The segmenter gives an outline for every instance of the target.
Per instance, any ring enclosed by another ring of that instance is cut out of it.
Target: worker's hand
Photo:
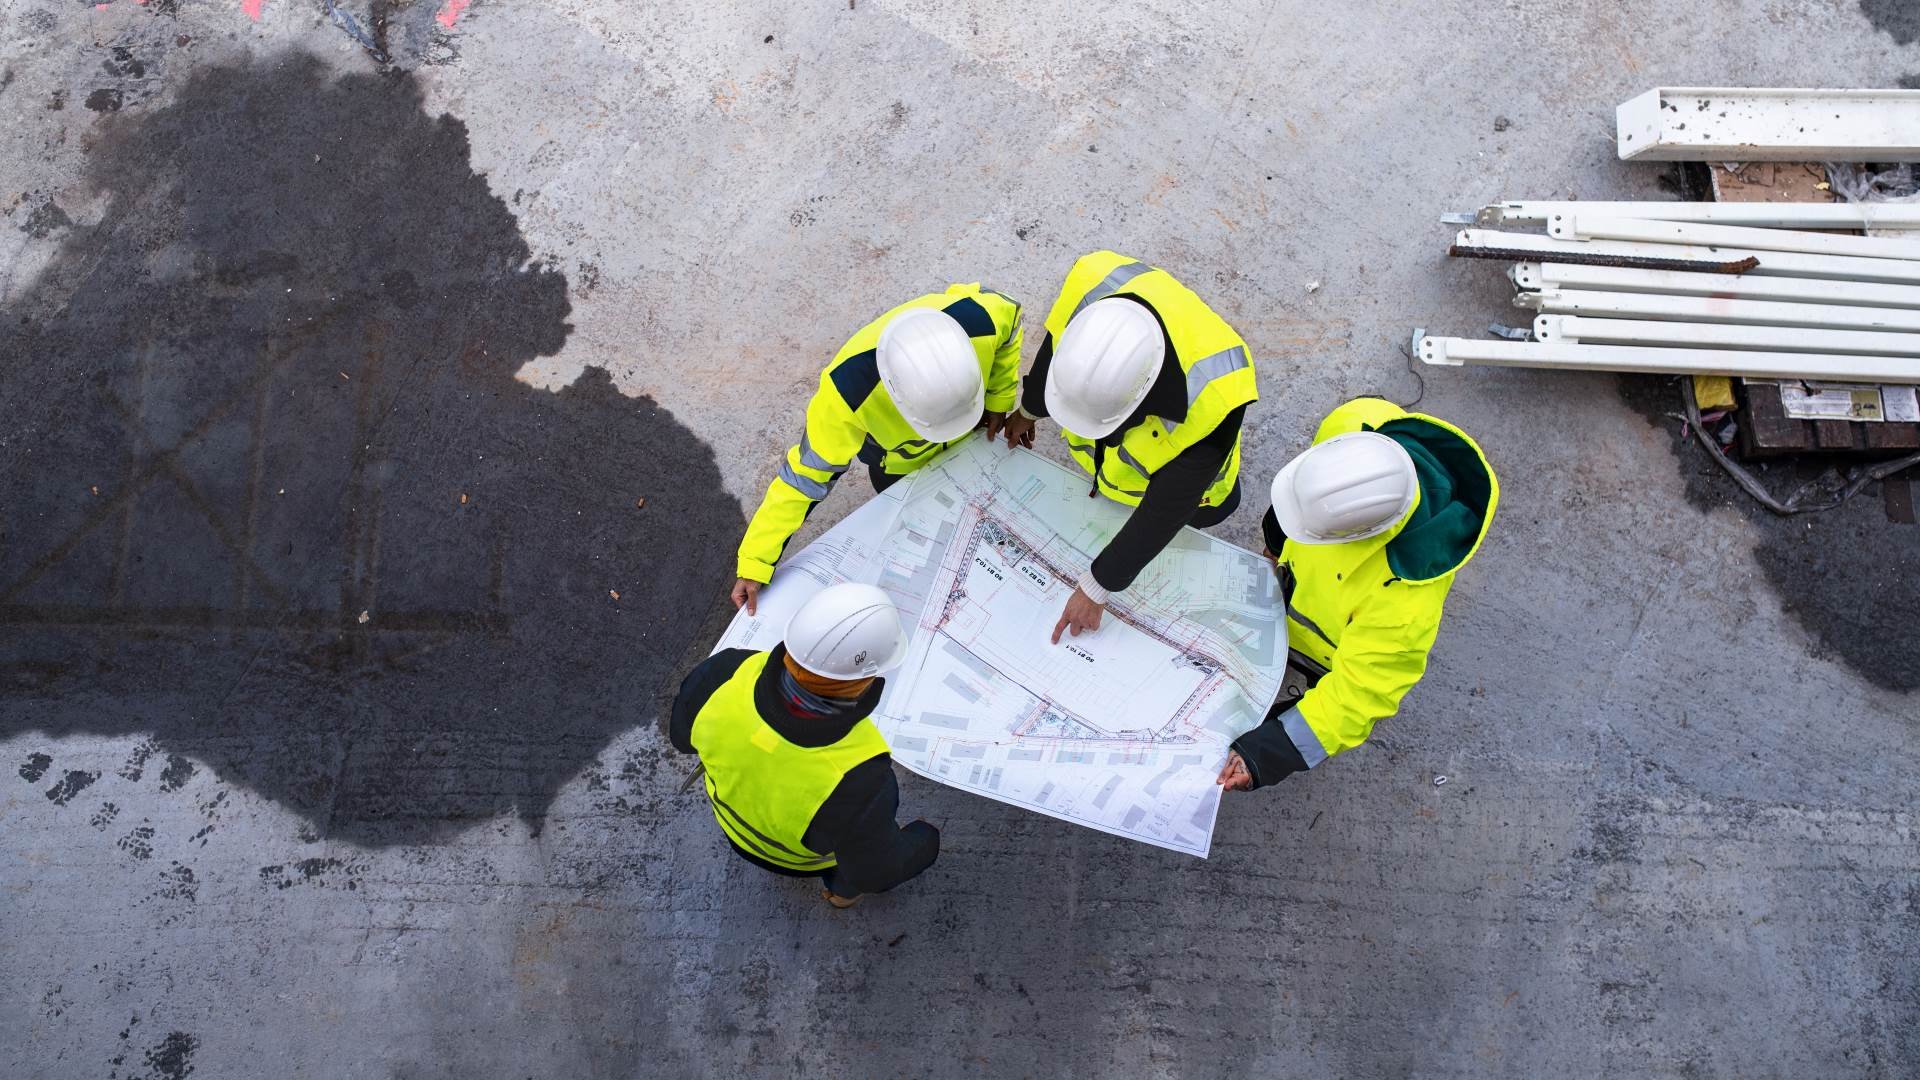
[[[1238,752],[1230,750],[1228,758],[1215,782],[1228,791],[1252,790],[1253,785],[1253,777],[1244,760]]]
[[[1285,582],[1284,570],[1277,557],[1270,549],[1263,545],[1262,555],[1267,561],[1270,569],[1278,580]]]
[[[984,412],[981,424],[985,429],[987,441],[991,442],[997,437],[1007,423],[1009,412],[997,412],[988,410]]]
[[[1062,615],[1052,635],[1052,643],[1058,644],[1063,630],[1070,628],[1073,636],[1077,636],[1084,630],[1092,631],[1099,629],[1104,606],[1093,601],[1078,586],[1066,604]]]
[[[736,610],[744,606],[749,616],[757,613],[757,598],[763,584],[744,578],[738,578],[730,595]]]
[[[1010,449],[1016,446],[1031,448],[1034,441],[1035,421],[1017,412],[1007,414],[1004,422],[1003,429],[1007,444]]]

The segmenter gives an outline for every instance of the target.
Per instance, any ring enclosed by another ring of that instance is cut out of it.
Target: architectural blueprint
[[[875,719],[901,765],[940,782],[1098,830],[1205,857],[1221,790],[1213,783],[1234,736],[1259,724],[1285,673],[1286,647],[1278,587],[1267,560],[1194,530],[1184,529],[1128,590],[1114,596],[1100,630],[1050,643],[1051,632],[1080,575],[1128,516],[1127,508],[1089,496],[1086,476],[1035,455],[974,438],[856,511],[784,563],[761,597],[758,617],[738,616],[718,647],[771,648],[797,605],[822,586],[849,579],[877,584],[894,596],[913,640],[906,661],[892,674]]]

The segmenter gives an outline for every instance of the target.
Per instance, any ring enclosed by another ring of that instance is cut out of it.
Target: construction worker
[[[1267,786],[1365,742],[1376,722],[1396,714],[1401,698],[1422,678],[1454,577],[1484,539],[1498,503],[1498,481],[1479,445],[1453,425],[1375,397],[1344,403],[1322,422],[1312,446],[1281,469],[1271,485],[1272,508],[1263,520],[1268,556],[1277,551],[1276,568],[1286,600],[1288,637],[1295,666],[1320,677],[1301,697],[1278,700],[1261,725],[1237,738],[1218,780],[1229,791]]]
[[[1026,382],[1019,412],[1004,425],[1008,444],[1030,445],[1036,419],[1050,416],[1058,423],[1073,458],[1093,476],[1092,491],[1134,508],[1129,518],[1079,580],[1051,636],[1097,629],[1110,596],[1127,588],[1185,524],[1208,529],[1229,517],[1239,504],[1240,433],[1245,409],[1258,398],[1254,365],[1245,341],[1217,314],[1168,272],[1108,250],[1083,256],[1074,264],[1047,318],[1046,334]]]
[[[851,907],[862,894],[882,892],[923,872],[938,856],[938,830],[921,820],[899,828],[895,821],[899,793],[885,741],[869,717],[883,693],[884,681],[877,676],[901,662],[908,643],[896,610],[885,594],[875,586],[849,583],[828,587],[811,598],[792,616],[782,644],[767,652],[728,648],[708,657],[685,678],[673,705],[669,736],[676,749],[700,755],[714,818],[740,857],[764,869],[792,877],[819,877],[826,886],[821,895],[837,908]]]
[[[975,284],[954,284],[944,292],[917,297],[881,315],[852,336],[822,374],[808,408],[800,441],[791,448],[751,520],[737,552],[737,579],[730,594],[735,607],[755,614],[759,589],[769,581],[789,539],[857,456],[865,464],[877,492],[931,461],[943,449],[985,422],[989,439],[998,433],[1015,401],[1019,383],[1020,306],[1010,298]]]

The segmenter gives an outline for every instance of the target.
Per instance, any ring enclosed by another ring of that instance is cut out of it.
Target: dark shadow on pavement
[[[316,58],[296,55],[193,75],[170,106],[103,117],[88,174],[111,201],[98,226],[60,225],[52,267],[0,316],[0,736],[147,733],[161,752],[193,759],[305,816],[313,834],[369,845],[425,842],[510,810],[538,824],[555,792],[623,731],[652,721],[727,577],[743,518],[705,445],[649,399],[624,398],[598,370],[556,394],[513,380],[524,361],[559,351],[570,331],[567,279],[535,263],[510,210],[472,169],[464,124],[425,113],[420,88],[405,74],[333,76]]]

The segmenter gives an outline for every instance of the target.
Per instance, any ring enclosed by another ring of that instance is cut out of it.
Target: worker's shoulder
[[[850,412],[857,412],[879,385],[880,379],[877,363],[877,349],[870,344],[863,348],[844,350],[822,374],[822,392],[830,391],[838,396]]]
[[[982,289],[978,283],[952,286],[944,293],[931,298],[934,306],[955,320],[970,338],[999,338],[1003,332],[1001,319],[1005,319],[1009,327],[1018,320],[1019,305],[1009,297],[991,290]],[[1001,318],[997,319],[989,307],[998,309]]]
[[[756,656],[761,655],[763,651],[740,648],[729,648],[716,651],[703,660],[694,670],[694,674],[721,681],[731,678],[748,661]]]

